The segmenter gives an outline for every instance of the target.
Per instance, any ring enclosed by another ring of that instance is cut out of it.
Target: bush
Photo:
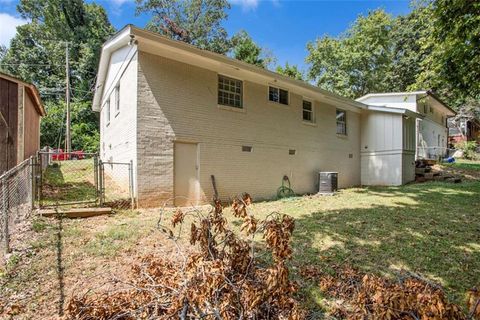
[[[463,152],[463,156],[465,159],[472,160],[479,158],[478,154],[476,152],[476,147],[477,149],[476,142],[474,141],[462,141],[464,142],[460,142],[455,145],[455,148],[462,151]]]

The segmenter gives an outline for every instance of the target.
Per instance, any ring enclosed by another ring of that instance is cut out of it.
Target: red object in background
[[[85,158],[84,152],[82,150],[78,151],[73,151],[69,153],[70,154],[64,152],[63,149],[53,149],[52,152],[53,152],[52,157],[52,161],[56,161],[75,160],[80,160]]]

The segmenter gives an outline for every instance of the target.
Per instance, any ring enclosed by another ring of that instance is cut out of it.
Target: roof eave
[[[118,48],[122,45],[126,44],[129,40],[132,33],[132,25],[128,24],[119,31],[104,43],[101,50],[98,68],[97,75],[92,106],[92,110],[98,113],[101,109],[100,105],[103,92],[103,88],[106,78],[108,70],[108,66],[110,59],[111,54]]]

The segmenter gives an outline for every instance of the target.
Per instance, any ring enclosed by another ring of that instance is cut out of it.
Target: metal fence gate
[[[134,208],[135,204],[134,198],[133,181],[133,167],[132,162],[104,162],[100,160],[98,169],[99,179],[98,178],[99,184],[100,205],[115,208],[125,209]]]
[[[134,207],[133,177],[132,162],[102,162],[96,153],[59,153],[40,151],[35,161],[36,195],[38,207],[43,208],[48,208],[60,206],[79,207],[108,206],[114,208],[128,209]]]
[[[97,206],[99,202],[98,164],[98,156],[94,153],[69,153],[43,152],[38,152],[36,176],[38,189],[37,194],[37,199],[39,207],[44,208],[62,206],[76,207]]]

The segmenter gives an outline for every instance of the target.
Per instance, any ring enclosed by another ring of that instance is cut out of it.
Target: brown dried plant
[[[124,283],[127,287],[121,290],[75,296],[70,299],[67,310],[68,317],[78,319],[226,319],[303,319],[305,314],[294,297],[297,288],[290,278],[287,263],[291,256],[291,239],[294,228],[294,220],[287,215],[271,214],[263,221],[259,221],[249,212],[252,200],[249,194],[244,195],[233,200],[232,207],[235,216],[244,219],[241,229],[248,238],[243,239],[231,230],[223,214],[223,207],[218,200],[214,201],[213,209],[206,215],[197,210],[191,212],[194,219],[190,226],[190,243],[199,249],[192,253],[181,252],[185,258],[184,262],[173,261],[165,257],[146,256],[134,266],[129,280]],[[254,247],[254,238],[257,233],[262,233],[273,258],[272,265],[262,266],[256,261]],[[172,227],[182,226],[188,213],[179,209],[173,215],[171,222]],[[175,243],[179,238],[173,236],[173,231],[159,222],[160,228]]]

